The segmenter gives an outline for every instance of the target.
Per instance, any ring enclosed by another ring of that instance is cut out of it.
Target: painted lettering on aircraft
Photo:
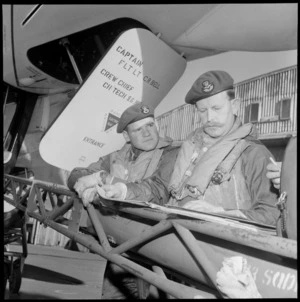
[[[124,57],[134,64],[139,67],[141,67],[143,64],[142,60],[138,59],[135,55],[131,53],[121,46],[118,46],[116,49],[116,51],[123,55]]]
[[[144,83],[145,82],[157,89],[159,89],[160,84],[156,81],[152,79],[148,76],[144,76],[143,81],[144,79]]]
[[[114,82],[116,82],[118,78],[119,77],[117,77],[109,71],[108,71],[104,68],[99,72],[106,77]]]
[[[290,272],[276,271],[269,269],[263,271],[262,278],[261,282],[265,285],[267,286],[271,286],[280,290],[297,292],[297,276],[293,273]],[[257,276],[259,271],[259,267],[249,265],[251,273],[255,281],[257,282]]]
[[[289,291],[293,290],[291,291],[297,292],[297,278],[294,274],[281,272],[279,271],[274,271],[269,269],[264,272],[264,276],[263,283],[266,285],[270,285],[279,289]]]
[[[83,140],[83,141],[98,147],[101,148],[106,144],[102,143],[101,143],[93,139],[86,136],[85,136]]]
[[[137,68],[136,68],[127,62],[121,59],[118,64],[119,65],[125,70],[132,73],[132,75],[135,75],[133,76],[139,77],[142,72],[143,71],[141,71]]]
[[[101,69],[100,72],[101,75],[106,78],[106,81],[102,83],[102,87],[109,91],[113,94],[127,101],[132,104],[141,101],[136,98],[134,91],[136,87],[137,83],[128,83],[128,79],[120,78],[121,73],[117,69],[113,72],[107,69],[107,67]],[[143,75],[143,69],[141,68],[143,65],[143,61],[139,59],[132,53],[128,51],[120,45],[114,50],[124,57],[118,61],[117,66],[129,73],[133,76],[140,79],[139,85],[146,84],[158,90],[160,86],[159,82],[148,75]],[[118,76],[115,75],[118,74]]]
[[[118,85],[120,85],[120,86],[125,88],[126,90],[131,91],[134,87],[127,83],[122,80],[120,80],[118,81]]]

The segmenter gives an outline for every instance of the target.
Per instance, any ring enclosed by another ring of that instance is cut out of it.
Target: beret
[[[135,122],[143,119],[149,117],[154,117],[154,108],[147,104],[147,105],[141,102],[139,102],[127,108],[122,114],[119,121],[117,128],[117,133],[121,133],[125,130],[128,125]]]
[[[185,102],[189,104],[194,104],[198,101],[216,94],[229,89],[233,89],[233,84],[234,80],[227,72],[218,70],[213,71],[209,71],[203,74],[196,80],[187,94],[185,98]]]

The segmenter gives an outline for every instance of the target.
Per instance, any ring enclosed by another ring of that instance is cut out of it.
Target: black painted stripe
[[[17,76],[16,64],[15,59],[15,55],[14,38],[14,22],[13,15],[14,17],[13,10],[13,5],[11,5],[11,39],[12,55],[13,67],[14,71],[15,81],[17,85],[18,86],[19,86],[19,82]]]
[[[21,24],[23,25],[21,26],[25,26],[30,20],[37,11],[41,8],[42,4],[38,4],[40,5],[36,5],[35,7],[31,12],[24,20]]]

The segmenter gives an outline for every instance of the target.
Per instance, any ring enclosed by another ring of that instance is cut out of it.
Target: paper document
[[[195,211],[174,206],[168,205],[167,204],[163,206],[149,202],[133,200],[122,200],[111,198],[106,197],[105,192],[100,186],[97,186],[98,193],[103,200],[107,200],[117,202],[119,206],[127,207],[132,205],[154,209],[156,209],[167,214],[171,214],[189,218],[200,219],[207,221],[214,222],[222,224],[236,226],[241,227],[244,229],[249,229],[253,231],[263,230],[269,232],[267,233],[272,233],[276,232],[275,227],[259,223],[253,221],[238,217],[231,216],[227,216],[225,212],[221,213],[212,213]]]

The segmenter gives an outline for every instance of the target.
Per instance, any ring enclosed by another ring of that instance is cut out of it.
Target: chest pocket
[[[150,176],[154,173],[157,168],[160,158],[163,152],[163,149],[157,149],[150,151],[141,153],[139,157],[134,161],[130,161],[126,158],[122,158],[119,154],[112,157],[111,160],[111,174],[116,177],[126,180],[129,182],[133,182],[141,180]]]

